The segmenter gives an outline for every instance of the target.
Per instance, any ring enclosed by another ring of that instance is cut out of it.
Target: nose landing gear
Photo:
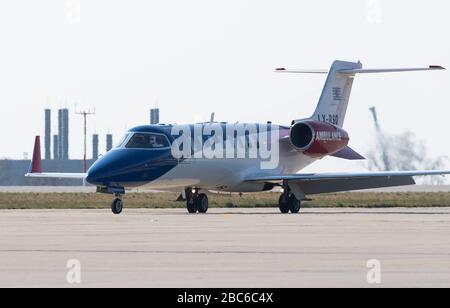
[[[125,189],[124,187],[104,186],[97,186],[97,193],[110,194],[114,195],[115,197],[114,201],[111,204],[111,209],[113,213],[117,215],[122,213],[124,204],[121,196],[125,194]]]
[[[116,195],[116,197],[113,202],[112,201],[111,208],[112,212],[116,215],[121,214],[123,209],[123,201],[121,196],[120,195]]]

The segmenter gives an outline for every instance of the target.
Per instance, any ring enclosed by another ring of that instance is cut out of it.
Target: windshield
[[[123,146],[124,143],[130,134],[128,133],[124,135],[116,145],[115,148],[119,148]]]
[[[127,143],[126,148],[145,149],[157,149],[170,147],[170,143],[165,135],[149,133],[135,133],[132,137]]]

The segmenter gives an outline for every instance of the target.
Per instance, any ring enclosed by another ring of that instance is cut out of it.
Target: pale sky
[[[113,1],[109,0],[8,0],[0,2],[0,67],[1,139],[0,158],[22,158],[24,152],[31,152],[34,135],[44,133],[44,108],[53,108],[53,133],[56,133],[56,110],[64,105],[70,108],[70,157],[82,157],[82,120],[74,114],[75,109],[95,109],[97,114],[89,119],[89,134],[101,133],[101,152],[104,152],[104,133],[113,133],[116,141],[127,128],[148,123],[149,107],[160,106],[162,122],[186,123],[208,118],[213,110],[216,114],[216,120],[248,122],[270,121],[287,125],[294,119],[309,116],[315,108],[326,76],[277,75],[271,72],[276,67],[301,68],[328,68],[333,60],[362,61],[365,67],[403,67],[435,64],[450,67],[450,44],[447,33],[450,28],[450,2],[442,0],[421,1],[417,0],[342,0],[293,1],[281,0],[146,0]],[[409,129],[426,142],[431,155],[450,155],[450,95],[446,88],[450,85],[450,71],[356,76],[344,129],[350,133],[352,148],[364,154],[375,143],[373,123],[368,108],[376,104],[383,130],[397,134]],[[331,159],[314,166],[313,170],[339,171],[360,168],[358,164]],[[88,156],[92,152],[89,137]]]

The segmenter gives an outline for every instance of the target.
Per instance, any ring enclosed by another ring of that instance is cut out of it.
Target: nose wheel
[[[111,205],[111,209],[113,213],[117,215],[122,213],[123,207],[123,199],[122,201],[121,197],[117,197],[112,203]]]

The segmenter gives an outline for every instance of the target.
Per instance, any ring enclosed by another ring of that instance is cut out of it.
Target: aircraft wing
[[[41,161],[40,140],[40,136],[36,136],[34,145],[33,156],[29,170],[29,172],[25,175],[26,177],[43,178],[48,178],[69,179],[85,179],[88,175],[85,173],[42,173]]]
[[[445,175],[450,174],[450,170],[437,170],[433,171],[400,171],[378,172],[346,173],[320,173],[302,174],[280,175],[263,175],[249,176],[244,181],[252,182],[277,183],[287,181],[291,187],[293,183],[304,195],[337,192],[368,189],[390,187],[412,185],[416,184],[413,177],[419,176]]]
[[[49,178],[68,179],[84,179],[88,176],[87,175],[86,173],[48,173],[36,172],[38,173],[32,172],[30,172],[24,175],[27,177],[40,178]]]

